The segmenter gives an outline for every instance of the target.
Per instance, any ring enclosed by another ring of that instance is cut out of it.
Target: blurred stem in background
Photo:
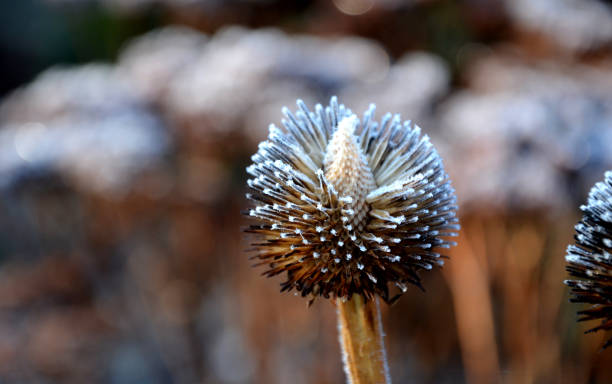
[[[486,258],[482,243],[474,243],[474,239],[482,241],[483,237],[474,237],[466,236],[465,233],[469,233],[470,228],[469,223],[462,228],[461,238],[455,251],[456,256],[447,268],[447,275],[453,298],[457,327],[466,373],[467,383],[491,383],[499,381],[499,363],[494,325],[494,314],[491,295],[489,288],[490,278],[486,266],[482,265]]]

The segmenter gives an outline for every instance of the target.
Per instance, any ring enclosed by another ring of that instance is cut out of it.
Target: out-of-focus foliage
[[[563,255],[589,188],[612,163],[612,53],[609,27],[611,7],[608,1],[487,0],[367,1],[89,1],[34,0],[1,4],[0,39],[3,99],[0,105],[0,381],[10,383],[191,383],[334,383],[343,381],[333,307],[322,300],[309,309],[300,298],[277,293],[279,280],[262,280],[250,266],[243,228],[245,168],[271,123],[280,124],[280,107],[301,98],[310,104],[327,102],[332,93],[355,112],[376,101],[379,113],[396,112],[420,125],[436,144],[457,190],[463,228],[443,272],[425,275],[427,292],[406,293],[396,305],[383,308],[392,377],[398,383],[507,383],[611,382],[612,355],[597,352],[607,335],[581,335],[595,324],[575,324],[575,307],[567,304]]]

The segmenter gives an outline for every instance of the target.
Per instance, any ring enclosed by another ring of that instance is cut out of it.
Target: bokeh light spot
[[[37,150],[40,146],[41,140],[45,134],[46,129],[45,125],[38,123],[29,123],[31,124],[26,124],[18,129],[15,133],[14,138],[14,144],[17,155],[24,160],[30,162],[34,161],[37,154]]]
[[[334,5],[343,13],[349,15],[353,16],[365,14],[367,12],[372,8],[374,4],[374,0],[333,0]]]

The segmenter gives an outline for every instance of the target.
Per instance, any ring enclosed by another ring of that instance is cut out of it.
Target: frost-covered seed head
[[[437,248],[447,248],[455,244],[445,238],[455,235],[459,228],[456,216],[456,198],[440,158],[426,136],[421,136],[420,129],[400,121],[399,115],[386,114],[379,123],[374,120],[375,109],[371,108],[360,118],[333,97],[328,107],[318,106],[311,112],[302,101],[297,102],[299,109],[295,114],[284,108],[283,131],[275,129],[252,158],[254,164],[247,169],[250,176],[248,197],[257,207],[249,213],[259,222],[248,229],[260,237],[255,245],[260,264],[269,267],[263,274],[270,276],[286,273],[287,279],[282,285],[282,291],[296,289],[304,296],[346,298],[357,293],[370,300],[376,294],[389,302],[397,297],[390,298],[389,287],[398,287],[401,295],[408,283],[421,287],[418,270],[428,270],[439,264]]]
[[[564,281],[570,287],[572,293],[571,302],[591,304],[590,308],[578,312],[580,321],[599,320],[600,324],[586,332],[612,329],[612,171],[607,171],[604,181],[596,183],[590,191],[587,204],[582,206],[583,216],[580,222],[575,226],[576,232],[576,244],[568,246],[566,256],[567,265],[566,269],[574,279]],[[612,337],[604,344],[604,348],[612,346]]]

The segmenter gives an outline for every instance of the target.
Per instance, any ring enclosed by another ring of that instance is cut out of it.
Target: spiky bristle
[[[577,245],[570,245],[567,249],[566,260],[568,264],[566,269],[572,277],[578,278],[578,280],[566,280],[565,284],[571,287],[572,295],[570,302],[591,304],[591,308],[577,312],[580,317],[577,321],[600,320],[601,324],[587,331],[612,330],[612,171],[607,171],[604,181],[596,183],[589,193],[587,205],[582,205],[583,219],[575,226],[576,232],[575,239]],[[604,349],[612,345],[612,337],[604,345]]]
[[[359,293],[369,300],[376,294],[389,302],[389,285],[395,285],[404,293],[409,283],[422,287],[418,271],[444,264],[437,248],[448,248],[454,243],[443,238],[455,235],[459,228],[456,217],[456,199],[440,158],[426,136],[421,136],[420,129],[409,122],[402,123],[398,115],[386,114],[380,123],[374,121],[374,104],[366,111],[361,120],[333,97],[328,107],[317,105],[313,113],[301,101],[297,102],[299,109],[295,114],[284,108],[283,130],[271,125],[268,139],[261,143],[247,171],[251,177],[248,182],[251,191],[246,196],[257,205],[248,214],[260,222],[247,230],[258,235],[260,241],[254,244],[261,264],[269,266],[264,275],[271,276],[287,272],[287,279],[282,285],[282,290],[298,289],[304,295],[347,298]]]

